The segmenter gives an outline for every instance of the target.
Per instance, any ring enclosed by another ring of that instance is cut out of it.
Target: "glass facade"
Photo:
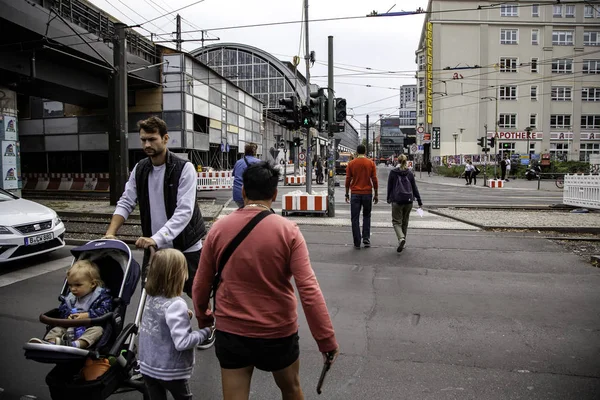
[[[282,63],[278,65],[257,52],[236,48],[216,47],[207,49],[196,57],[202,62],[210,67],[223,76],[254,96],[261,101],[266,109],[279,109],[279,99],[295,95],[293,72],[289,71],[291,78],[282,71],[282,67],[287,68]],[[304,80],[300,83],[304,86]]]

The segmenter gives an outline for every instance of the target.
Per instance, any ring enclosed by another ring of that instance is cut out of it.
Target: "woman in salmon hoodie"
[[[233,239],[259,214],[263,217],[233,251],[224,265],[216,293],[214,318],[216,319],[215,349],[221,368],[223,395],[224,400],[248,398],[254,367],[272,374],[285,399],[304,399],[299,379],[299,355],[297,301],[291,280],[293,276],[301,300],[308,325],[321,353],[331,360],[338,355],[338,345],[325,301],[311,265],[306,244],[297,224],[271,212],[271,204],[276,199],[279,172],[266,162],[259,162],[248,167],[244,173],[242,192],[245,206],[214,223],[204,243],[199,268],[193,284],[193,301],[200,328],[211,326],[214,317],[207,308],[211,289],[220,261]]]

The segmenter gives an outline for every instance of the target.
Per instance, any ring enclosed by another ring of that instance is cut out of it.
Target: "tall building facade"
[[[562,2],[540,4],[534,0],[502,4],[486,1],[430,0],[416,56],[417,68],[417,121],[430,140],[422,141],[434,158],[453,155],[477,155],[482,152],[477,143],[479,137],[495,137],[499,143],[492,152],[515,154],[550,154],[553,159],[587,161],[590,154],[600,153],[600,3]]]
[[[408,103],[412,103],[416,102],[417,94],[417,85],[402,85],[400,88],[400,108],[407,108]]]

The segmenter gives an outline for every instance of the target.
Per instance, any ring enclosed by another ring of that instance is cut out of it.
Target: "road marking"
[[[0,288],[31,278],[61,269],[67,269],[71,264],[73,257],[71,256],[51,261],[8,273],[4,275],[0,276]]]

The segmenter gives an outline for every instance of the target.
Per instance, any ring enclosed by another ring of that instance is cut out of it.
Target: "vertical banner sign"
[[[433,66],[433,26],[431,22],[427,22],[426,29],[426,121],[428,124],[432,124],[433,102],[432,98],[433,88],[433,74],[432,70]]]
[[[440,127],[433,127],[432,130],[432,149],[440,149]]]

